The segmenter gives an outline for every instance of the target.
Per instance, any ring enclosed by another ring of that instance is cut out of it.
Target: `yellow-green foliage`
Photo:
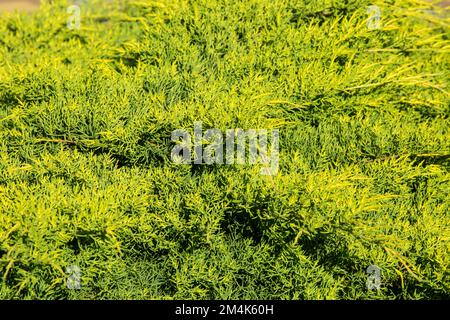
[[[159,1],[86,1],[81,4],[81,29],[67,29],[67,1],[44,5],[32,15],[9,14],[0,16],[0,298],[169,299],[173,298],[322,299],[410,299],[450,298],[450,187],[449,82],[450,52],[448,15],[428,2],[404,0],[378,1],[213,0]],[[219,165],[175,165],[170,161],[171,131],[182,128],[192,130],[194,121],[202,121],[204,128],[280,129],[280,171],[275,177],[261,176],[257,166]],[[381,269],[381,290],[366,289],[367,268],[374,263]],[[73,265],[81,267],[81,290],[67,289],[66,267]],[[366,21],[368,4],[381,7],[381,29],[368,30]]]

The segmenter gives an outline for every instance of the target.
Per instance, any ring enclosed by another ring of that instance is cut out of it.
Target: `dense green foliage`
[[[408,0],[377,1],[213,0],[157,1],[86,1],[82,4],[81,29],[67,29],[67,2],[45,4],[34,14],[6,14],[0,17],[0,298],[82,299],[206,299],[410,299],[450,298],[450,107],[448,90],[450,65],[449,20],[442,11],[428,3]],[[170,161],[171,132],[181,127],[192,131],[194,121],[202,121],[204,128],[280,129],[280,169],[277,176],[261,176],[256,165],[176,165]],[[381,270],[381,290],[366,289],[366,268],[375,263]],[[376,3],[382,10],[381,29],[368,30],[366,7]],[[66,268],[72,264],[82,268],[81,290],[68,290]]]

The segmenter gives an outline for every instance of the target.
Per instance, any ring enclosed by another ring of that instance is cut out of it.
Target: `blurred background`
[[[0,0],[0,12],[12,12],[16,10],[21,11],[31,11],[35,10],[39,8],[40,0]],[[448,8],[450,7],[450,0],[443,0],[438,3],[441,7]],[[427,0],[431,2],[434,0]]]
[[[7,11],[8,12],[12,12],[16,10],[23,11],[32,11],[38,9],[40,1],[41,0],[0,0],[0,11],[3,12]]]

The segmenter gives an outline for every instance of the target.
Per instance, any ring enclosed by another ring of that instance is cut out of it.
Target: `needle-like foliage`
[[[446,12],[430,2],[410,0],[373,1],[225,0],[81,1],[81,28],[67,28],[69,1],[44,2],[40,10],[31,14],[4,14],[0,16],[0,298],[77,299],[426,299],[450,297],[450,102],[448,89],[450,64],[449,20]],[[170,159],[172,130],[181,129],[193,130],[194,121],[202,121],[204,129],[278,129],[280,133],[280,169],[276,176],[262,176],[257,165],[176,165]],[[81,268],[81,288],[72,290],[66,286],[68,266]],[[368,266],[375,265],[381,270],[380,289],[367,289]],[[381,11],[378,29],[369,27],[367,6],[376,5]]]

